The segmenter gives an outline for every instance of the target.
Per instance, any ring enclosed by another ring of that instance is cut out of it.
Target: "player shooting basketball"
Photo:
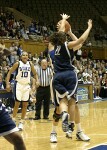
[[[88,23],[88,27],[87,29],[79,39],[76,38],[74,34],[71,34],[73,33],[69,31],[69,35],[73,38],[74,41],[67,42],[66,40],[66,36],[65,32],[67,29],[68,28],[66,19],[70,18],[69,17],[68,15],[64,14],[62,16],[62,21],[58,23],[58,26],[59,32],[54,33],[50,38],[50,43],[54,46],[55,50],[54,63],[54,68],[55,74],[53,80],[53,86],[55,89],[56,96],[56,100],[55,102],[57,107],[59,105],[59,111],[62,112],[62,128],[64,132],[67,132],[70,128],[71,132],[73,131],[75,116],[75,111],[76,105],[75,105],[77,101],[76,96],[77,87],[78,81],[74,66],[72,64],[73,59],[74,55],[74,51],[76,50],[76,47],[80,47],[85,41],[87,38],[92,27],[92,20],[89,20]],[[60,114],[57,114],[56,109],[53,116],[55,121],[58,122],[59,118],[60,118]],[[51,142],[57,142],[57,138],[56,140],[55,137],[56,133],[54,131],[51,135]],[[91,139],[85,135],[84,136],[81,140],[87,141]],[[70,124],[68,124],[68,112],[69,110],[70,120]],[[78,140],[80,138],[79,134],[81,133],[83,135],[83,131],[79,133],[77,133]],[[66,23],[67,28],[65,26]]]

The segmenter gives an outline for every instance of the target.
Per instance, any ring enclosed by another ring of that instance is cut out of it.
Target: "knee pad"
[[[69,125],[69,129],[72,131],[74,131],[74,127],[75,127],[74,123],[70,123]]]
[[[59,120],[61,117],[61,115],[56,113],[54,110],[53,119],[56,121],[54,122],[59,122]]]

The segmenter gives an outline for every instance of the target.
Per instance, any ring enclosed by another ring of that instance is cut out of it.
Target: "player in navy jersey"
[[[50,41],[52,45],[53,45],[55,49],[54,64],[54,69],[55,73],[53,81],[53,85],[56,91],[57,103],[59,103],[60,112],[62,112],[62,128],[64,132],[66,132],[70,129],[68,128],[73,128],[74,124],[75,116],[75,108],[76,95],[77,85],[78,81],[74,66],[72,64],[75,48],[76,47],[80,46],[79,45],[84,43],[84,42],[87,38],[90,31],[92,27],[92,22],[90,19],[88,22],[88,27],[87,29],[80,38],[75,40],[75,41],[70,42],[66,42],[66,36],[64,32],[57,32],[53,34],[50,38]],[[60,31],[64,31],[64,21],[69,17],[65,14],[62,15],[63,21],[61,22],[63,22],[60,28]],[[71,121],[71,123],[69,126],[68,121],[68,115],[67,110],[69,110],[70,117]],[[56,119],[56,123],[58,121],[59,117],[57,114],[54,114],[54,119]],[[69,36],[70,34],[72,37],[72,33],[69,32]],[[85,138],[88,140],[89,140],[89,138]],[[77,136],[79,139],[78,135]]]
[[[19,131],[14,122],[7,111],[6,112],[6,108],[4,104],[2,104],[1,100],[0,102],[0,136],[2,136],[9,142],[14,145],[14,150],[20,150],[18,149],[22,150],[26,150],[26,147],[23,140],[21,136],[18,132]],[[10,51],[8,50],[2,49],[2,52],[0,54],[0,62],[2,62],[2,59],[4,55],[6,56],[10,55]]]
[[[16,73],[16,98],[15,105],[13,111],[13,117],[14,121],[17,114],[20,103],[21,101],[22,103],[22,110],[21,119],[19,123],[18,128],[21,130],[23,130],[23,124],[25,117],[28,104],[29,97],[30,93],[30,87],[31,71],[33,74],[35,79],[38,80],[37,77],[36,70],[34,69],[34,65],[30,62],[28,60],[28,54],[27,52],[23,52],[21,57],[21,61],[15,63],[9,71],[7,75],[7,79],[6,83],[7,85],[7,90],[10,90],[10,77],[12,73],[16,71],[17,75]],[[35,89],[35,87],[32,88]]]

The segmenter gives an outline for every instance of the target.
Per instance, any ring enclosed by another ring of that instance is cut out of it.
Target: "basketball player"
[[[6,110],[5,106],[0,102],[0,136],[2,136],[9,142],[14,145],[14,150],[20,150],[18,149],[22,150],[26,150],[26,148],[23,140],[21,136],[18,132],[19,131],[14,122],[11,118]]]
[[[26,148],[23,140],[21,136],[17,131],[19,131],[12,119],[9,114],[6,110],[5,105],[4,107],[4,103],[3,105],[1,101],[0,102],[0,136],[2,136],[9,142],[14,145],[14,150],[20,150],[18,149],[22,150],[26,150]],[[7,56],[10,55],[10,51],[8,50],[6,50],[2,49],[2,53],[0,55],[0,59],[1,63],[2,61],[3,56]]]
[[[13,111],[13,119],[14,121],[17,114],[20,103],[21,101],[22,103],[22,110],[21,119],[18,126],[19,130],[23,130],[23,125],[25,117],[28,104],[29,97],[30,91],[30,87],[31,71],[33,74],[35,79],[38,80],[37,77],[37,76],[36,72],[32,63],[28,61],[28,54],[27,52],[23,52],[21,57],[21,61],[15,63],[9,71],[7,75],[6,83],[7,87],[6,87],[9,92],[10,88],[10,77],[12,73],[16,71],[17,75],[16,73],[16,98],[15,105]]]
[[[66,40],[66,36],[63,32],[55,33],[50,37],[50,42],[56,47],[55,54],[55,61],[54,65],[55,69],[55,74],[53,82],[54,87],[56,91],[57,101],[58,102],[59,100],[59,110],[57,106],[57,113],[55,110],[53,117],[54,117],[53,126],[53,130],[51,134],[51,138],[50,141],[53,142],[57,142],[56,135],[56,127],[58,123],[60,116],[60,112],[62,112],[62,125],[63,131],[68,132],[67,135],[69,138],[69,129],[70,129],[72,133],[74,126],[74,119],[77,124],[78,122],[78,126],[77,126],[80,132],[77,133],[77,138],[81,140],[86,141],[90,140],[90,138],[88,137],[81,131],[80,118],[79,110],[77,105],[75,105],[76,94],[77,84],[77,77],[75,71],[74,73],[74,68],[71,64],[71,60],[73,60],[73,58],[74,52],[76,48],[74,47],[77,47],[85,41],[92,27],[92,22],[90,19],[88,22],[88,27],[87,29],[82,36],[78,39],[72,33],[69,33],[72,38],[75,38],[72,40],[77,40],[69,43],[65,42]],[[68,18],[67,17],[65,13],[65,16],[63,13],[62,18],[63,18],[63,22],[62,26],[64,27],[64,23],[66,19],[64,17]],[[68,116],[67,109],[68,109],[70,116],[70,120],[71,120],[70,124],[68,124]],[[76,117],[75,114],[75,108],[76,110]],[[67,107],[68,104],[68,108]]]

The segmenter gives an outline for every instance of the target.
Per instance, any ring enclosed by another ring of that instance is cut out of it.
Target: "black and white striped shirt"
[[[42,67],[38,67],[37,69],[38,79],[39,77],[40,86],[45,87],[50,85],[50,82],[53,75],[52,70],[50,67],[45,68],[47,69],[42,69]]]

